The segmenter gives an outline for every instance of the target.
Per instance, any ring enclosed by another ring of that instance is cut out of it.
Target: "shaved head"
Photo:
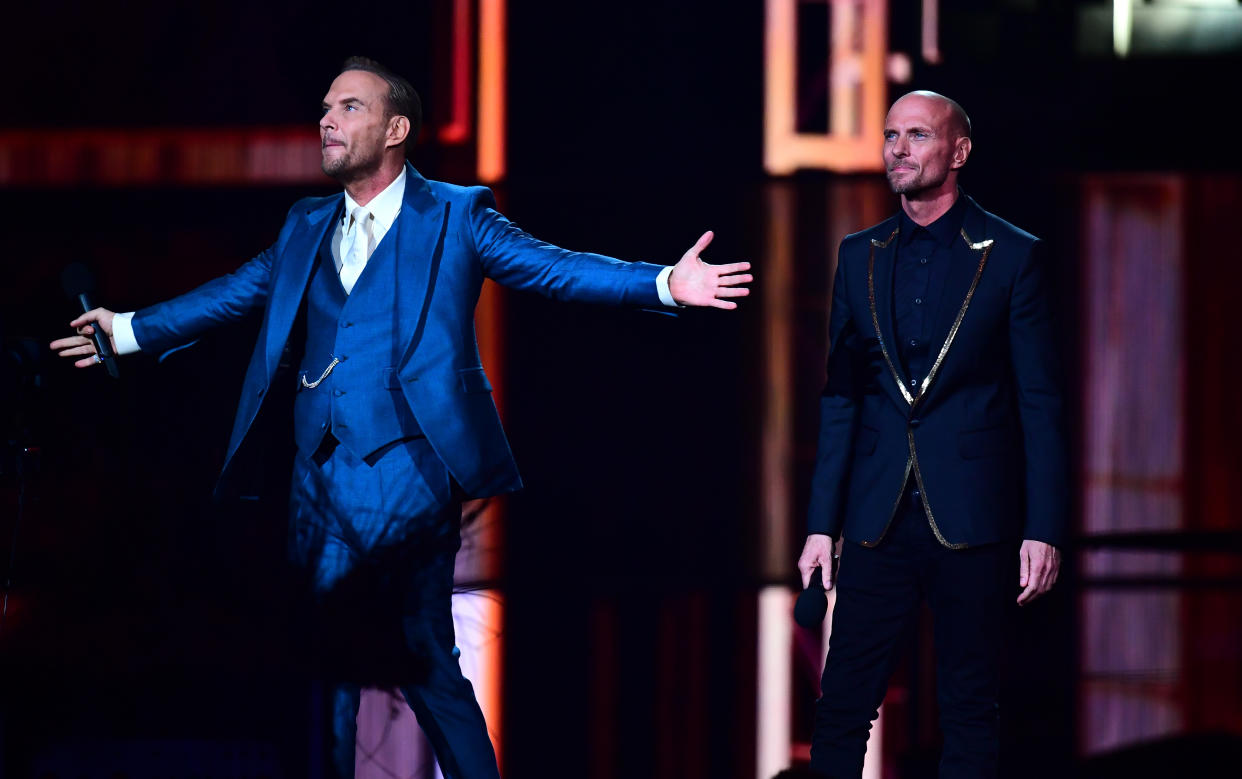
[[[904,206],[909,209],[922,210],[924,215],[942,213],[957,197],[957,173],[965,164],[972,148],[970,120],[957,102],[935,92],[915,91],[903,96],[893,103],[885,119],[883,156],[890,185],[895,193],[902,196]]]
[[[929,90],[918,90],[905,94],[894,103],[893,107],[907,98],[919,98],[939,104],[942,111],[946,111],[947,127],[957,137],[971,138],[971,122],[968,115],[959,103],[948,97]]]

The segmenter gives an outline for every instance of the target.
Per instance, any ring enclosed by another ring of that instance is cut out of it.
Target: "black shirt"
[[[898,213],[900,226],[893,279],[893,315],[898,357],[904,369],[912,394],[930,369],[934,358],[929,351],[940,346],[931,342],[933,324],[941,305],[953,305],[953,301],[942,301],[944,286],[952,258],[952,247],[955,240],[959,240],[967,200],[960,194],[954,204],[942,217],[925,227],[918,225],[902,210]]]

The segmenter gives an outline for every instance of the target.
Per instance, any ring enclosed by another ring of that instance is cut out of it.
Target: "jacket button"
[[[353,322],[349,321],[345,321],[341,323],[341,327],[344,328],[348,328],[353,326]]]
[[[338,397],[342,396],[345,394],[345,390],[341,389],[335,389],[334,391],[334,395]]]
[[[917,428],[921,424],[921,420],[918,418],[914,418],[909,420],[909,426],[912,428]]]

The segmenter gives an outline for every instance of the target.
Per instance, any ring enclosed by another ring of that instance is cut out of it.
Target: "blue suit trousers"
[[[455,556],[460,546],[460,503],[447,470],[424,437],[396,442],[361,460],[330,438],[312,458],[299,453],[295,462],[290,500],[289,556],[305,580],[312,602],[312,650],[323,665],[331,708],[331,765],[340,777],[354,776],[356,721],[361,686],[399,687],[431,744],[445,776],[454,779],[498,778],[495,755],[470,682],[462,675],[457,658],[451,608]]]

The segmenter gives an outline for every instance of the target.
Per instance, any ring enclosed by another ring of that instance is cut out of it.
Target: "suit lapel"
[[[881,353],[893,382],[881,382],[889,391],[890,395],[904,413],[914,401],[905,376],[896,358],[897,354],[894,348],[896,344],[892,316],[892,283],[899,228],[895,228],[884,240],[872,239],[870,243],[867,276],[869,306],[873,328]]]
[[[418,321],[404,347],[403,365],[409,357],[422,333],[440,264],[450,207],[434,197],[426,180],[407,161],[406,170],[407,177],[401,212],[391,231],[396,241],[396,257],[395,322]],[[307,211],[302,217],[306,223],[295,229],[280,259],[281,269],[272,281],[265,343],[268,377],[273,374],[303,297],[315,259],[328,231],[333,228],[343,206],[343,193]]]
[[[395,293],[397,322],[417,322],[409,333],[409,340],[404,343],[399,366],[406,364],[422,336],[439,272],[451,204],[437,199],[431,191],[428,182],[407,162],[406,167],[407,178],[400,215],[394,226],[396,233],[396,286]]]
[[[968,199],[960,235],[954,240],[949,271],[946,275],[933,326],[931,343],[938,345],[933,361],[919,389],[917,400],[921,401],[926,393],[932,388],[965,317],[990,253],[994,246],[994,241],[986,236],[984,214],[973,200]]]
[[[335,225],[334,215],[340,216],[344,198],[342,193],[307,211],[303,216],[305,224],[294,230],[279,261],[282,269],[275,277],[269,295],[269,310],[265,342],[268,376],[272,377],[300,305],[317,255],[328,231]]]

